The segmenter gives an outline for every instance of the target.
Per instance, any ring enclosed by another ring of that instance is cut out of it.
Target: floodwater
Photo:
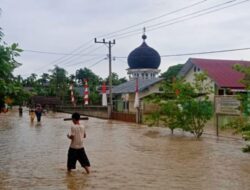
[[[0,114],[0,190],[11,189],[50,189],[60,190],[68,189],[73,190],[108,189],[145,190],[149,189],[184,190],[245,190],[250,189],[250,154],[242,153],[241,149],[244,145],[243,141],[230,138],[221,138],[217,139],[214,135],[209,135],[205,134],[200,140],[197,140],[187,133],[178,132],[172,136],[169,130],[164,128],[151,128],[129,123],[91,118],[87,121],[83,121],[86,126],[87,137],[85,141],[85,148],[91,163],[92,174],[86,175],[78,163],[77,169],[68,175],[66,168],[67,154],[69,142],[66,136],[69,130],[70,121],[63,121],[63,117],[69,117],[69,114],[55,113],[50,113],[42,117],[41,125],[34,122],[32,125],[29,120],[28,111],[24,111],[23,116],[19,117],[17,111],[12,111],[6,114]]]

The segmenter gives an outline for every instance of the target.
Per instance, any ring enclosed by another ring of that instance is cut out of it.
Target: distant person
[[[8,104],[4,104],[3,112],[6,113],[8,112]]]
[[[35,114],[35,110],[31,108],[29,112],[30,118],[31,123],[33,123],[36,116]]]
[[[71,170],[76,168],[76,162],[79,161],[81,165],[85,170],[88,175],[90,172],[90,163],[86,154],[83,143],[84,138],[86,138],[85,126],[81,124],[80,125],[79,119],[80,121],[80,114],[78,113],[73,113],[72,115],[72,119],[73,125],[71,126],[71,130],[69,134],[67,134],[67,137],[72,140],[68,151],[68,155],[67,168],[69,173]]]
[[[37,104],[35,111],[35,114],[37,118],[37,122],[40,122],[41,121],[42,113],[42,108],[40,104]]]
[[[20,104],[18,111],[19,109],[19,116],[22,116],[23,112],[23,109],[21,105]]]

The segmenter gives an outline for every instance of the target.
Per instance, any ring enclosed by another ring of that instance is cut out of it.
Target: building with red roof
[[[238,91],[245,91],[245,86],[239,81],[244,78],[244,74],[237,71],[233,69],[234,64],[239,64],[247,66],[250,66],[250,61],[232,60],[209,59],[191,58],[188,59],[188,60],[180,71],[178,75],[179,76],[184,77],[185,80],[192,83],[194,80],[194,74],[200,72],[204,72],[208,75],[209,79],[208,81],[210,84],[216,95],[225,95],[229,93],[231,94]]]

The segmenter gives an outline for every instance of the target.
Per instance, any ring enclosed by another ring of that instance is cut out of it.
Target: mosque
[[[135,97],[136,83],[136,79],[138,79],[138,88],[140,103],[141,110],[145,113],[153,110],[153,105],[143,102],[144,98],[152,94],[161,93],[160,84],[163,79],[158,77],[158,75],[160,72],[159,67],[161,62],[161,58],[158,52],[154,49],[147,45],[146,41],[147,37],[144,29],[144,33],[142,36],[143,41],[141,45],[132,51],[128,56],[127,60],[129,68],[127,69],[127,73],[129,77],[129,81],[126,82],[117,86],[113,87],[112,91],[114,99],[113,103],[115,111],[120,111],[135,112],[134,103]]]

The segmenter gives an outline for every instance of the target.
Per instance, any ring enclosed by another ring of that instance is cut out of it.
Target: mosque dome
[[[127,62],[128,60],[129,69],[158,69],[159,65],[160,65],[161,59],[159,53],[155,50],[147,45],[145,41],[145,39],[148,37],[144,34],[143,33],[142,40],[143,38],[143,43],[138,47],[131,52],[128,57]]]

